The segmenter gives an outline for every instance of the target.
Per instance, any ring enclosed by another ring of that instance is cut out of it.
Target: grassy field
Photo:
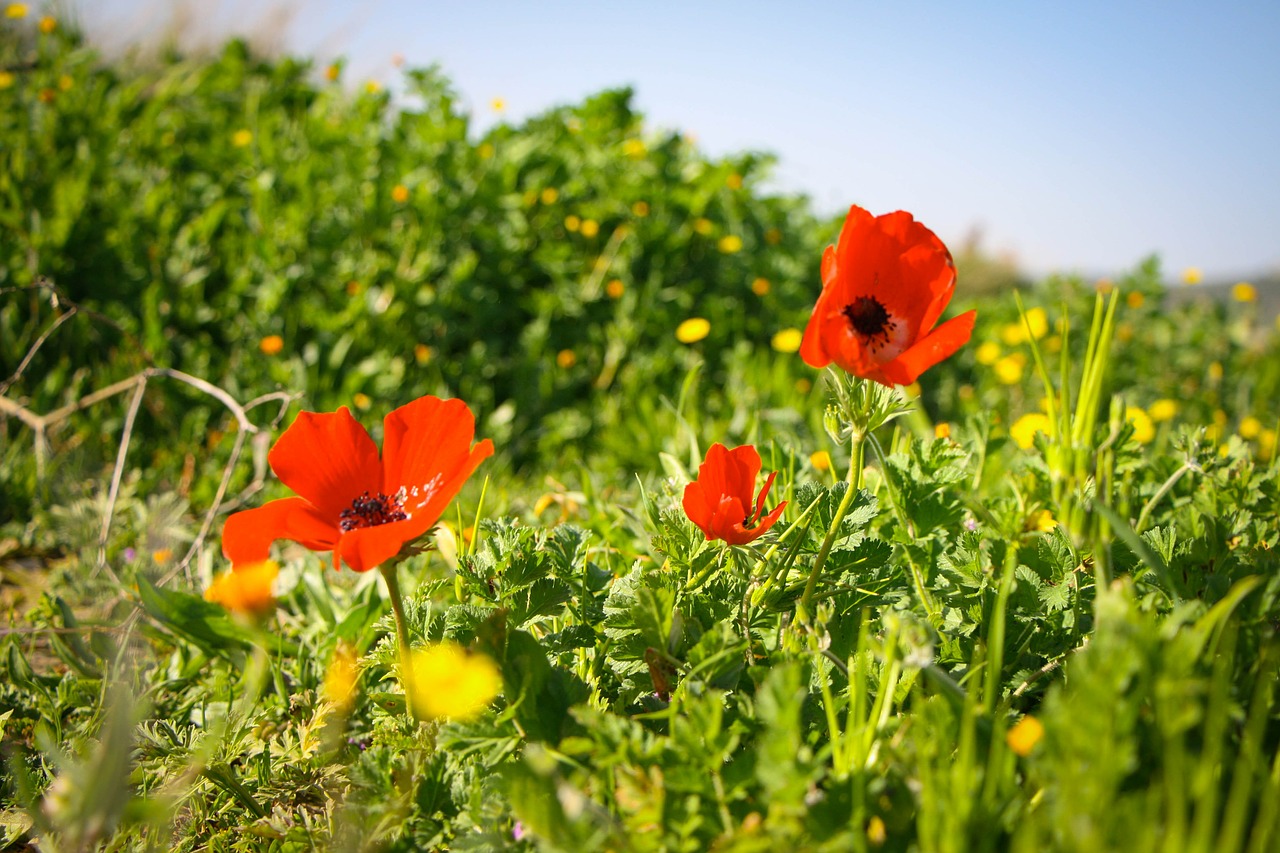
[[[822,256],[842,232],[800,198],[767,192],[768,156],[709,157],[677,132],[652,130],[621,90],[477,135],[440,70],[408,70],[403,104],[332,67],[254,56],[239,42],[208,58],[106,63],[57,20],[14,16],[0,23],[0,513],[0,849],[105,850],[1276,850],[1280,793],[1279,321],[1263,283],[1170,284],[1154,259],[1109,282],[1060,277],[1032,283],[972,252],[956,252],[959,287],[942,320],[977,311],[971,340],[901,388],[814,367],[804,335],[823,289]],[[424,528],[387,540],[410,496],[379,484],[431,486]],[[687,495],[693,481],[714,506],[723,485],[744,517],[711,516]],[[343,506],[312,528],[280,507]]]

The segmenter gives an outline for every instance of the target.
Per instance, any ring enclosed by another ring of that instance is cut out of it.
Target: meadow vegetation
[[[845,219],[816,216],[805,198],[768,191],[769,156],[709,157],[681,132],[650,127],[620,90],[477,134],[440,69],[407,70],[398,95],[302,60],[257,58],[238,41],[211,57],[106,62],[60,21],[22,12],[0,25],[0,681],[0,849],[215,850],[1274,850],[1280,843],[1280,505],[1280,328],[1244,281],[1225,299],[1171,298],[1155,258],[1110,281],[1064,276],[1031,283],[973,251],[959,252],[958,292],[945,317],[978,312],[969,343],[900,389],[810,364],[804,333],[823,286],[822,259]],[[344,406],[381,447],[390,473],[399,435],[446,425],[453,468],[430,533],[404,541],[378,571],[342,546],[394,519],[404,498],[371,490],[307,547],[237,537],[235,527],[275,499],[324,501],[296,472],[354,445],[291,442],[302,411],[330,414]],[[691,497],[725,480],[745,517],[715,520]]]

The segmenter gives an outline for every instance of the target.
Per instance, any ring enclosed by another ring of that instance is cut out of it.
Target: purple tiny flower
[[[126,547],[123,553],[124,557],[127,562],[131,562],[135,560],[137,555],[136,550],[132,547]]]
[[[512,830],[512,836],[515,841],[521,841],[527,832],[523,824],[520,820],[515,820]]]
[[[965,518],[963,523],[965,528],[970,531],[975,531],[978,527],[978,523],[975,517],[969,516]]]

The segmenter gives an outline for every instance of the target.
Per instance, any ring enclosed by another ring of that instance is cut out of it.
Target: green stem
[[[871,446],[879,462],[883,482],[892,507],[901,525],[913,541],[917,538],[915,527],[900,502],[897,490],[894,488],[887,459],[883,449],[875,435],[869,435]],[[942,624],[941,613],[928,590],[923,571],[917,563],[909,546],[903,546],[903,552],[910,566],[914,587],[923,605],[931,625],[936,629],[940,629]]]
[[[827,558],[855,496],[861,490],[865,460],[865,445],[866,433],[855,431],[853,435],[850,469],[847,479],[849,486],[834,516],[809,575],[803,594],[797,606],[797,615],[803,623],[810,620],[810,605],[818,580]]]
[[[1018,558],[1018,551],[1016,545],[1011,543],[1007,552],[1003,570],[999,580],[995,605],[993,610],[987,642],[987,660],[986,687],[984,693],[984,709],[988,717],[992,716],[999,698],[1004,660],[1008,602],[1013,589]]]
[[[401,591],[398,582],[396,561],[392,561],[381,566],[380,571],[386,584],[396,626],[401,662],[401,680],[405,695],[406,709],[411,720],[416,723],[420,720],[413,702],[414,691],[413,686],[411,647]]]

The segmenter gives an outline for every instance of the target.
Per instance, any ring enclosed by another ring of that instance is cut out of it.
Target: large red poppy
[[[223,530],[223,552],[235,567],[267,559],[272,542],[281,539],[294,541],[313,551],[332,551],[336,569],[339,558],[355,571],[367,571],[397,556],[405,545],[428,532],[481,461],[493,454],[493,444],[488,438],[472,446],[475,419],[463,401],[425,396],[393,411],[384,418],[383,454],[345,406],[334,413],[302,412],[269,452],[268,461],[279,479],[299,496],[272,501],[259,508],[230,515]]]
[[[911,384],[926,370],[953,354],[970,339],[976,315],[972,310],[934,328],[951,299],[957,274],[950,254],[940,239],[907,212],[899,211],[876,217],[855,205],[850,209],[836,247],[827,246],[822,263],[823,288],[805,331],[799,352],[806,363],[817,368],[833,363],[852,374],[890,386]]]
[[[708,541],[719,539],[733,545],[745,544],[759,537],[776,523],[786,505],[785,500],[765,516],[764,504],[777,472],[771,473],[757,497],[753,498],[755,482],[762,465],[761,458],[755,448],[749,445],[730,450],[718,443],[711,446],[699,468],[697,479],[687,485],[683,497],[683,506],[687,515],[704,533]]]

